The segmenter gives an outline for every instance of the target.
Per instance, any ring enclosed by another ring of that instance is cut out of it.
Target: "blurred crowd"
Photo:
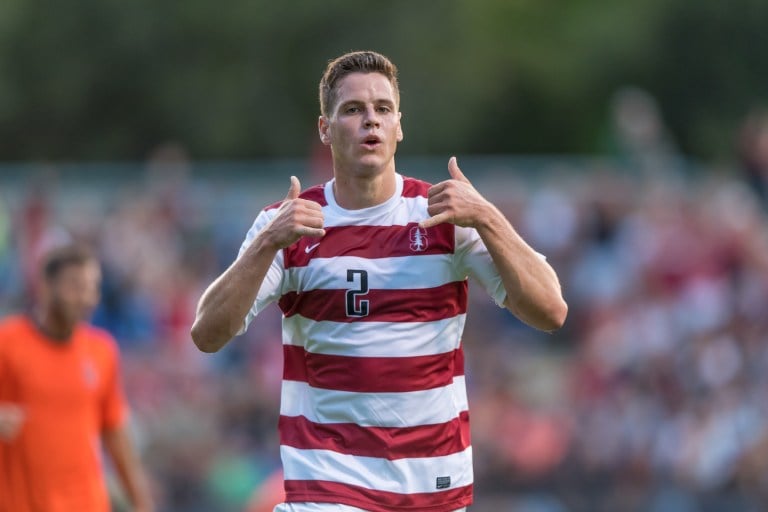
[[[475,511],[559,512],[564,511],[758,511],[768,498],[768,228],[765,195],[755,164],[746,173],[718,172],[681,165],[670,149],[642,162],[595,161],[586,170],[553,160],[547,172],[532,177],[514,166],[464,171],[505,213],[533,247],[546,256],[559,274],[570,310],[565,328],[554,334],[537,333],[498,308],[476,288],[471,292],[465,343],[477,490]],[[0,313],[27,309],[36,290],[31,271],[41,250],[68,237],[86,241],[98,249],[104,268],[103,300],[93,321],[111,331],[121,343],[123,373],[133,412],[133,427],[160,509],[166,512],[245,511],[256,490],[279,469],[277,419],[282,359],[279,309],[266,312],[260,322],[215,355],[198,353],[188,335],[199,293],[234,259],[244,234],[262,204],[224,208],[229,196],[260,185],[259,176],[243,174],[244,183],[212,190],[196,178],[179,147],[158,150],[134,179],[97,192],[88,182],[72,183],[55,171],[30,178],[19,195],[0,188]]]

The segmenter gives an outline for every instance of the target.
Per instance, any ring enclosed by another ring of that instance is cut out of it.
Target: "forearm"
[[[125,427],[119,427],[103,431],[102,436],[105,448],[113,463],[124,492],[134,511],[149,512],[153,509],[152,501],[146,479]]]
[[[476,229],[490,254],[495,266],[501,277],[507,296],[505,306],[521,320],[541,330],[552,331],[562,326],[567,312],[567,306],[562,298],[559,282],[554,271],[519,235],[499,210],[479,194],[459,168],[455,157],[450,157],[448,167],[451,178],[429,188],[427,213],[431,216],[419,224],[424,229],[445,222]]]
[[[560,285],[556,274],[550,265],[544,260],[528,245],[496,207],[489,203],[481,216],[476,228],[488,250],[500,275],[507,294],[505,306],[520,319],[533,327],[546,331],[552,331],[562,327],[567,313],[567,306],[562,297]]]
[[[248,312],[256,298],[268,270],[278,250],[265,242],[264,237],[258,236],[246,250],[244,254],[208,287],[199,301],[195,321],[191,330],[191,335],[197,347],[204,352],[216,352],[238,333]]]

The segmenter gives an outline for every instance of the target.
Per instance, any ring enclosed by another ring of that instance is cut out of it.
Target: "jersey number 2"
[[[368,283],[368,272],[365,270],[347,269],[347,281],[353,283],[354,287],[346,291],[346,315],[349,317],[366,317],[369,313],[369,301],[357,298],[367,294],[369,290]]]

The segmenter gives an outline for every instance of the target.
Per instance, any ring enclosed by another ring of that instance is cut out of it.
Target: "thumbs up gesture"
[[[301,185],[297,177],[291,176],[289,189],[285,199],[281,204],[275,216],[267,227],[265,227],[265,231],[274,246],[281,249],[294,243],[303,236],[316,237],[324,236],[322,207],[316,202],[300,198]]]
[[[458,166],[456,156],[449,158],[448,169],[451,179],[439,183],[431,187],[428,191],[428,212],[431,217],[419,223],[421,228],[428,228],[445,222],[464,227],[475,227],[478,221],[490,204],[472,185]]]
[[[290,184],[288,192],[285,201],[293,200],[298,198],[300,194],[301,188],[299,180],[296,176],[290,176]]]

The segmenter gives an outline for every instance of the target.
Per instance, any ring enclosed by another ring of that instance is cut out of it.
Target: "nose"
[[[367,128],[377,127],[380,125],[380,121],[378,117],[378,113],[376,111],[374,107],[368,107],[366,110],[366,114],[364,120],[364,126]]]

